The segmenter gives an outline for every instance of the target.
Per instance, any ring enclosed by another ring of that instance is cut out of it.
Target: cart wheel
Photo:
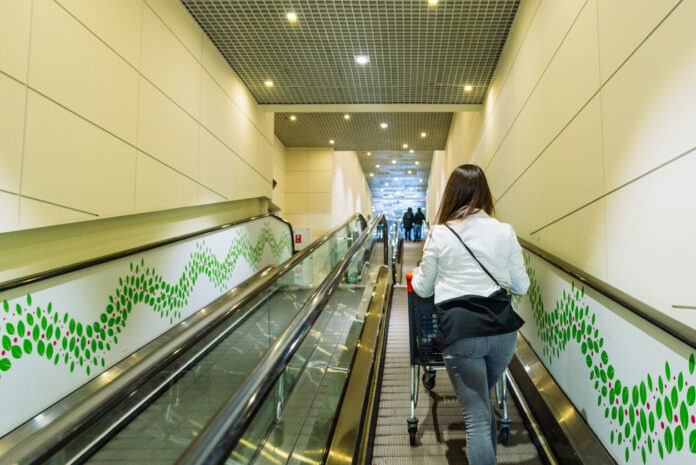
[[[408,431],[410,439],[410,445],[413,447],[417,445],[417,441],[416,436],[418,429],[418,418],[413,417],[407,419],[408,427]]]
[[[501,442],[503,446],[507,446],[509,441],[509,430],[508,428],[505,428],[501,429]]]
[[[430,391],[434,388],[435,384],[435,371],[433,371],[427,370],[422,376],[422,381],[425,388]]]

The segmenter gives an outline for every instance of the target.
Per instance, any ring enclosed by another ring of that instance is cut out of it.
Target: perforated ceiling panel
[[[452,113],[434,111],[432,106],[482,104],[518,7],[519,0],[439,0],[434,7],[426,0],[180,0],[261,105],[285,105],[289,108],[275,109],[275,134],[286,147],[333,147],[337,150],[358,151],[376,206],[399,218],[403,201],[412,206],[423,206],[432,151],[445,149]],[[340,105],[422,105],[421,109],[408,113],[350,112],[350,119],[346,119]],[[330,105],[327,112],[291,112],[298,105]],[[369,64],[357,65],[356,55],[369,56]],[[290,22],[286,16],[291,11],[297,15],[296,22]],[[384,121],[389,125],[385,130],[379,126]],[[415,174],[407,175],[408,165]],[[273,81],[273,86],[266,86],[265,81]]]
[[[440,0],[434,8],[424,0],[181,0],[260,104],[346,104],[408,103],[425,104],[462,104],[482,102],[516,12],[519,0]],[[369,56],[369,65],[356,65],[355,56],[361,54]],[[297,21],[291,24],[285,16],[290,11],[297,13]],[[273,88],[263,85],[266,80],[274,81]],[[472,85],[472,92],[464,92],[464,85]]]

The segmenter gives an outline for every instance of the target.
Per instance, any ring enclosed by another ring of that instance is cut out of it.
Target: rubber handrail
[[[521,238],[517,238],[523,247],[574,278],[602,294],[653,325],[661,329],[673,337],[683,342],[691,347],[696,349],[696,329],[654,308],[599,279],[585,272],[550,253]]]
[[[0,283],[0,293],[12,289],[77,271],[135,254],[140,253],[179,242],[185,241],[198,236],[208,234],[242,224],[268,217],[271,217],[284,223],[288,226],[292,239],[292,227],[289,222],[273,214],[264,214],[237,221],[220,225],[158,241],[132,248],[59,267],[33,274],[10,280]],[[294,254],[294,246],[291,240],[293,247]]]
[[[309,333],[322,310],[355,258],[357,253],[373,232],[379,222],[385,220],[381,214],[374,218],[307,302],[260,360],[253,372],[245,379],[233,396],[228,399],[185,451],[175,464],[180,465],[222,464],[227,460],[231,451],[240,440],[277,380],[281,375],[305,338]]]

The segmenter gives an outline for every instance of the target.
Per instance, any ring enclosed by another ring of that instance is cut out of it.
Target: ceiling
[[[445,147],[453,112],[478,109],[483,102],[520,0],[440,0],[433,6],[426,0],[181,0],[261,106],[275,113],[275,134],[286,147],[333,147],[338,151],[356,151],[364,169],[377,211],[386,210],[397,216],[408,206],[423,207],[432,153]],[[356,55],[369,56],[369,63],[362,65],[356,63]],[[294,23],[286,18],[289,11],[298,15]],[[264,85],[270,79],[274,86]]]

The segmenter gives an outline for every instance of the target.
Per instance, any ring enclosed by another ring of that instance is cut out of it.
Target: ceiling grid
[[[334,150],[357,151],[374,198],[389,190],[384,184],[397,174],[386,168],[370,177],[367,170],[374,159],[368,159],[367,152],[387,154],[403,165],[414,155],[403,149],[404,142],[422,159],[418,166],[421,173],[435,150],[444,150],[453,113],[433,108],[446,105],[469,106],[482,105],[520,0],[440,0],[434,8],[425,0],[180,0],[211,40],[260,105],[289,107],[288,111],[275,111],[275,134],[286,147],[329,147],[329,140],[334,140]],[[404,105],[415,105],[423,109],[411,113],[379,112],[352,113],[349,121],[339,111],[349,105]],[[328,109],[294,113],[297,120],[290,121],[291,109],[303,105],[319,105]],[[413,187],[414,197],[425,197],[426,184],[417,182]],[[359,54],[369,55],[369,64],[358,66],[354,57]],[[295,23],[288,22],[286,15],[291,10],[299,17]],[[388,129],[380,129],[380,122],[388,122]],[[263,84],[268,80],[274,81],[272,88]],[[469,92],[464,90],[465,85],[473,86]],[[427,132],[427,137],[421,139],[420,132]]]

